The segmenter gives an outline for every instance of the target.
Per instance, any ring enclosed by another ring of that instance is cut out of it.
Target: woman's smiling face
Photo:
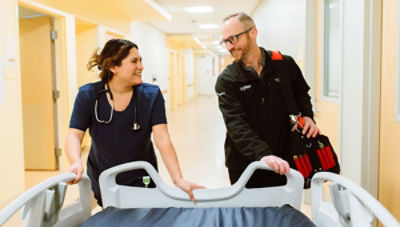
[[[128,55],[122,60],[120,65],[112,67],[111,71],[112,71],[114,75],[112,79],[116,79],[127,84],[129,84],[129,86],[133,86],[138,85],[142,83],[142,72],[144,68],[142,62],[142,58],[136,48],[132,47],[130,50]]]

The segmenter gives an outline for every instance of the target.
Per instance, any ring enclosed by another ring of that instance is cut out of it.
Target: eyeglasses
[[[225,47],[228,42],[231,44],[235,44],[237,43],[240,36],[251,31],[254,27],[253,27],[249,28],[249,29],[235,35],[233,35],[228,38],[221,41],[220,40],[220,45],[224,46],[225,44]]]

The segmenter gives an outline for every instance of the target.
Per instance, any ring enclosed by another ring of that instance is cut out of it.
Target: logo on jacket
[[[240,91],[245,91],[251,88],[252,86],[250,83],[249,85],[245,85],[241,87],[240,86]]]

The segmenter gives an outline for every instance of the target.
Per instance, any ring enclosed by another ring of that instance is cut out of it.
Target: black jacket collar
[[[252,72],[248,70],[246,70],[244,64],[241,62],[234,62],[235,65],[238,71],[237,79],[241,82],[246,82],[255,80],[259,79],[259,76],[254,72]],[[267,74],[272,73],[272,60],[270,55],[264,48],[260,47],[261,50],[264,54],[264,67],[261,73],[262,74],[266,73]]]

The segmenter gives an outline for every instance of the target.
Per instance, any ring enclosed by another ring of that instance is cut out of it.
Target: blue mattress
[[[179,227],[186,226],[199,227],[197,226],[211,227],[215,226],[222,227],[256,227],[260,226],[283,227],[293,226],[297,227],[313,227],[315,226],[309,218],[299,211],[288,205],[280,207],[268,207],[262,208],[258,207],[250,208],[142,208],[120,209],[109,207],[86,220],[81,226],[85,227],[102,226],[138,226],[142,227],[149,226],[153,227],[158,226],[163,227],[168,226]]]

